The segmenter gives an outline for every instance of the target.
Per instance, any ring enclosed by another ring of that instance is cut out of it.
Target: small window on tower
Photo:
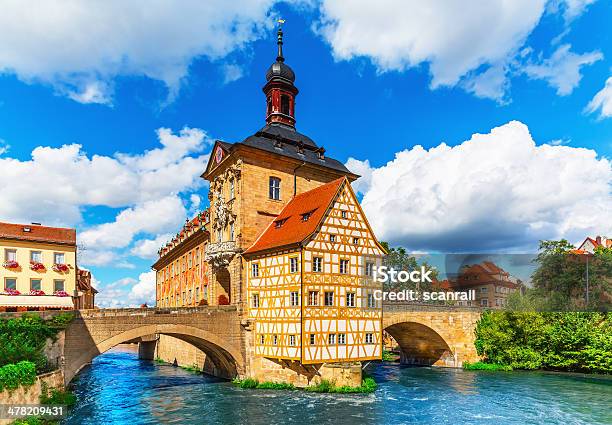
[[[269,198],[275,200],[280,200],[280,185],[281,181],[280,178],[274,177],[270,177],[269,180]]]
[[[282,95],[281,98],[281,113],[286,115],[290,115],[290,101],[289,96],[286,95]]]
[[[270,95],[267,100],[267,113],[268,115],[272,113],[273,112],[273,108],[272,105],[273,105],[272,101],[272,97]]]

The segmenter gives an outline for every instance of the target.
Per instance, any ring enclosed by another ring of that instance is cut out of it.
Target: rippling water
[[[179,368],[138,360],[135,353],[114,351],[96,358],[91,368],[81,373],[75,386],[79,402],[65,424],[150,424],[165,423],[188,424],[234,424],[319,423],[352,424],[372,423],[407,424],[612,424],[612,378],[532,372],[493,373],[431,368],[403,368],[392,364],[374,366],[370,372],[379,384],[377,392],[367,395],[312,394],[300,391],[242,390],[227,382],[187,372]]]

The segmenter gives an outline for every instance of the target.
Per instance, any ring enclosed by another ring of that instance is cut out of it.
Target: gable
[[[201,177],[206,178],[206,176],[220,165],[230,154],[230,150],[231,144],[217,140],[214,145],[212,150],[205,170]]]

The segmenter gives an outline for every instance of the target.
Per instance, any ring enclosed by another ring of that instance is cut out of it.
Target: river
[[[399,367],[395,364],[369,365],[369,372],[379,384],[376,393],[364,395],[313,394],[302,391],[247,390],[237,388],[230,383],[170,366],[139,360],[133,351],[119,348],[96,358],[91,366],[79,375],[73,387],[79,401],[63,424],[151,424],[164,423],[187,424],[229,424],[326,423],[355,425],[364,423],[415,424],[590,424],[612,424],[612,379],[603,377],[535,372],[470,372],[452,369]]]

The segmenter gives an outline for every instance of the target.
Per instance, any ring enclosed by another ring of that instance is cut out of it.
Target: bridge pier
[[[152,341],[143,341],[138,343],[138,358],[142,360],[155,360],[155,354],[157,343],[157,339]]]

